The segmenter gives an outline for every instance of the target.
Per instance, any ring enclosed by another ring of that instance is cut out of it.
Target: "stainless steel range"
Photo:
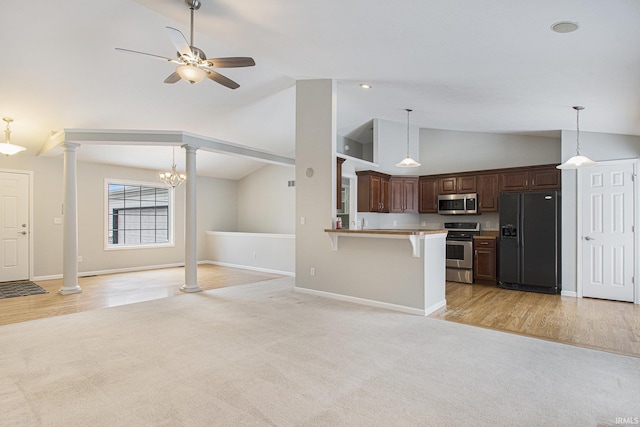
[[[480,223],[459,222],[444,223],[444,228],[448,230],[448,234],[446,240],[446,280],[465,283],[473,283],[473,237],[480,234]]]

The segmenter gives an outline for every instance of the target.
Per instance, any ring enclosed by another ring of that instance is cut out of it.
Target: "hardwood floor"
[[[446,295],[447,303],[446,307],[434,313],[430,317],[550,340],[585,347],[638,357],[640,357],[640,306],[630,303],[584,298],[577,298],[501,289],[495,286],[447,282]]]
[[[184,268],[169,268],[163,269],[85,277],[78,278],[82,293],[63,296],[57,293],[62,286],[62,280],[36,281],[38,285],[50,292],[46,294],[0,299],[0,325],[97,309],[168,297],[181,294],[180,288],[184,282]],[[198,284],[204,290],[268,280],[284,276],[241,269],[201,264],[198,268]]]
[[[501,289],[494,286],[448,282],[446,294],[447,306],[429,317],[525,335],[580,346],[633,356],[640,357],[640,306],[629,303],[567,297]],[[163,269],[80,278],[79,283],[83,290],[80,294],[62,296],[57,293],[62,285],[62,280],[37,281],[39,285],[48,290],[49,294],[0,299],[0,325],[133,303],[181,294],[180,288],[184,279],[184,268],[169,268]],[[200,265],[198,269],[198,283],[204,290],[279,278],[279,275],[211,265]]]

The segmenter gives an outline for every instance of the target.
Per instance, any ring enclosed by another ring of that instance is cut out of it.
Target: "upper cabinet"
[[[512,168],[416,177],[404,176],[393,176],[370,170],[357,172],[358,180],[358,212],[427,213],[438,213],[438,194],[456,194],[477,193],[479,201],[479,213],[499,211],[498,201],[500,192],[519,191],[560,190],[561,186],[560,171],[553,165],[543,165]]]
[[[438,190],[439,194],[456,194],[475,193],[477,189],[477,179],[476,175],[469,175],[465,174],[460,176],[444,176],[438,179]]]
[[[491,174],[486,174],[477,176],[478,182],[478,191],[479,205],[478,207],[480,212],[498,212],[499,176],[496,172]]]
[[[388,175],[374,171],[360,171],[356,172],[358,179],[358,197],[357,208],[358,212],[374,212],[389,213],[389,185],[390,175]]]
[[[500,175],[500,191],[524,191],[529,189],[529,171],[525,169],[506,172],[502,172]]]
[[[418,177],[392,176],[389,181],[390,189],[390,207],[389,211],[392,213],[418,213],[418,202],[419,198],[418,193],[419,192]]]
[[[560,171],[554,165],[539,166],[516,168],[503,171],[500,175],[500,192],[519,191],[558,190],[561,188],[561,176]]]
[[[547,167],[543,168],[532,168],[530,172],[531,185],[530,186],[531,190],[560,189],[561,187],[561,171],[555,167]]]
[[[438,186],[439,180],[436,178],[426,176],[422,177],[419,177],[419,213],[438,213]]]

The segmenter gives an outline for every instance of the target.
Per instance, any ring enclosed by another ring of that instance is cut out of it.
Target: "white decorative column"
[[[196,148],[188,145],[184,145],[186,152],[186,171],[187,178],[185,183],[186,187],[185,216],[185,282],[181,289],[184,292],[197,292],[202,291],[197,282],[197,206],[196,202],[197,194],[196,161]]]
[[[64,142],[64,176],[63,215],[63,285],[58,294],[64,295],[75,294],[83,291],[78,284],[78,267],[77,263],[78,255],[78,243],[77,236],[78,232],[77,219],[77,169],[76,150],[80,145]]]

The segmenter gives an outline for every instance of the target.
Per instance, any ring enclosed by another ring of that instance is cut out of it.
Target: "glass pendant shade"
[[[421,164],[417,162],[410,157],[407,157],[400,162],[395,165],[398,167],[417,167],[421,165]]]
[[[0,154],[7,156],[13,155],[26,150],[26,148],[18,145],[12,144],[10,141],[11,130],[10,129],[10,124],[13,120],[12,118],[4,117],[3,120],[7,123],[5,131],[5,142],[0,144]]]
[[[192,65],[181,65],[177,67],[176,71],[180,76],[184,80],[188,81],[193,84],[201,82],[206,76],[206,72],[202,69],[196,66]]]
[[[557,166],[558,169],[576,169],[595,165],[596,162],[587,157],[580,154],[580,139],[579,116],[579,112],[585,108],[581,106],[575,106],[573,107],[576,111],[576,155],[572,157],[562,164]]]
[[[405,158],[395,165],[397,167],[417,167],[421,165],[421,164],[410,157],[409,152],[409,136],[410,132],[409,121],[409,115],[412,110],[410,109],[406,109],[407,113],[407,154]]]
[[[591,166],[596,164],[596,162],[585,156],[578,154],[569,159],[563,164],[557,166],[558,169],[578,169],[578,168]]]
[[[173,188],[177,187],[183,183],[186,179],[186,175],[181,173],[177,173],[177,168],[175,162],[175,147],[173,147],[173,160],[171,170],[170,172],[162,172],[158,174],[160,180],[169,185]]]

